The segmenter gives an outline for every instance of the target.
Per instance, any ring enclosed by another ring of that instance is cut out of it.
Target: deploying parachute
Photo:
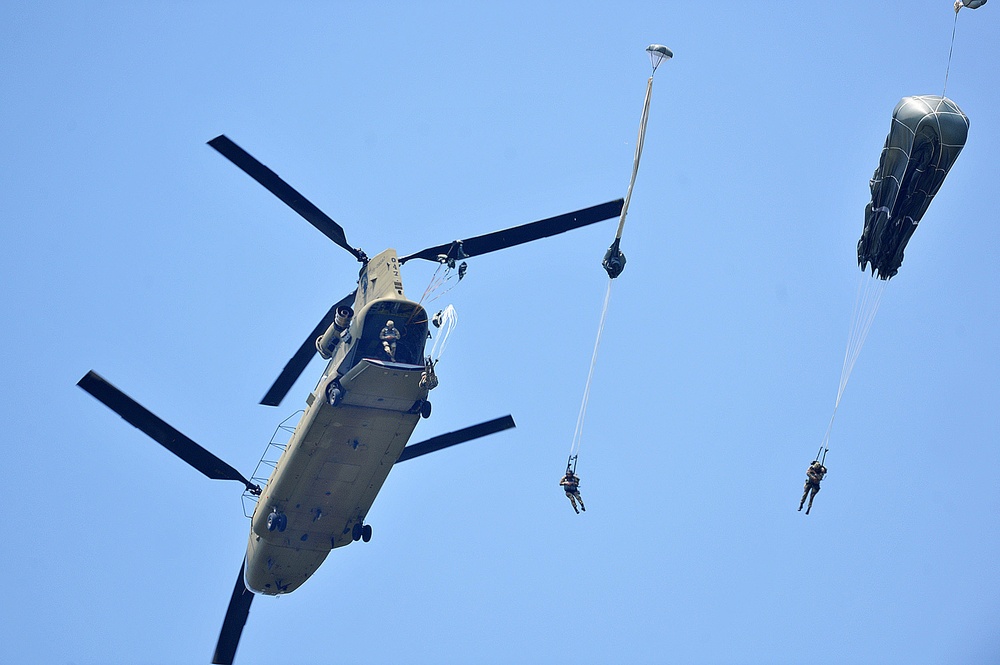
[[[903,98],[894,109],[891,128],[870,185],[872,198],[866,207],[864,229],[858,244],[858,262],[863,272],[870,263],[872,272],[882,280],[887,280],[896,275],[903,259],[903,250],[965,144],[970,120],[954,102],[943,96],[923,95]]]
[[[870,181],[871,201],[866,205],[864,229],[857,246],[857,257],[861,271],[858,275],[858,288],[837,396],[829,423],[814,464],[818,464],[825,474],[825,459],[834,420],[850,376],[875,317],[889,279],[896,275],[903,260],[904,248],[964,146],[968,135],[969,119],[953,101],[945,97],[952,56],[950,49],[942,94],[903,97],[893,110],[892,123],[876,169]],[[959,10],[963,8],[976,9],[986,4],[987,0],[955,0],[955,17],[951,45],[953,51]],[[821,477],[807,471],[806,493],[818,490]],[[870,263],[872,277],[865,274]]]
[[[658,44],[651,44],[646,49],[652,69],[647,85],[629,184],[620,215],[619,223],[614,241],[605,254],[602,263],[609,277],[595,343],[580,409],[567,463],[566,473],[561,482],[575,510],[577,500],[583,509],[583,502],[578,491],[579,478],[575,474],[579,452],[582,441],[583,429],[598,352],[608,312],[612,283],[624,270],[626,260],[620,246],[623,229],[641,158],[648,119],[654,74],[661,63],[673,58],[673,52],[665,46]]]

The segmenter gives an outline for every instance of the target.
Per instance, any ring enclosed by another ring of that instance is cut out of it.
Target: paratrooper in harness
[[[435,388],[439,385],[439,381],[435,369],[436,362],[429,356],[425,359],[425,368],[421,374],[419,386],[428,390],[431,390]]]
[[[563,488],[572,505],[574,510],[579,514],[581,510],[586,511],[581,495],[578,488],[580,480],[571,468],[567,468],[566,474],[559,483]],[[577,508],[577,502],[579,502],[579,508]]]
[[[806,508],[806,514],[809,514],[814,499],[820,488],[820,483],[826,474],[828,469],[818,460],[814,460],[807,469],[807,478],[805,482],[804,490],[798,511],[801,511],[805,503],[808,495],[808,505]]]

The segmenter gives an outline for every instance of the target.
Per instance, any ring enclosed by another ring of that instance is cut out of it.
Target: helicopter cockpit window
[[[422,365],[424,361],[424,348],[428,334],[427,315],[423,308],[412,303],[390,301],[375,304],[366,314],[357,357],[354,362],[361,358],[415,365]]]

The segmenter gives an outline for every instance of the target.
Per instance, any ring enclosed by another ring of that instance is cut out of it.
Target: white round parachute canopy
[[[649,54],[654,74],[659,65],[664,61],[672,58],[673,54],[671,50],[664,45],[656,44],[651,44],[645,49]]]

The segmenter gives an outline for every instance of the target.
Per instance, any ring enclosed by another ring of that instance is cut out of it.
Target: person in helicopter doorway
[[[578,488],[580,481],[571,468],[567,468],[566,474],[561,480],[559,484],[564,488],[565,492],[577,514],[579,514],[581,510],[586,511],[581,495]],[[577,501],[579,501],[579,510],[577,507]]]
[[[801,511],[808,495],[809,501],[806,510],[806,516],[810,512],[813,501],[820,488],[820,483],[828,471],[817,459],[810,464],[807,470],[807,478],[805,482],[804,491],[798,510]]]
[[[394,326],[393,320],[388,320],[385,327],[381,331],[380,336],[385,354],[389,357],[390,361],[395,361],[396,345],[400,338],[400,333]]]

